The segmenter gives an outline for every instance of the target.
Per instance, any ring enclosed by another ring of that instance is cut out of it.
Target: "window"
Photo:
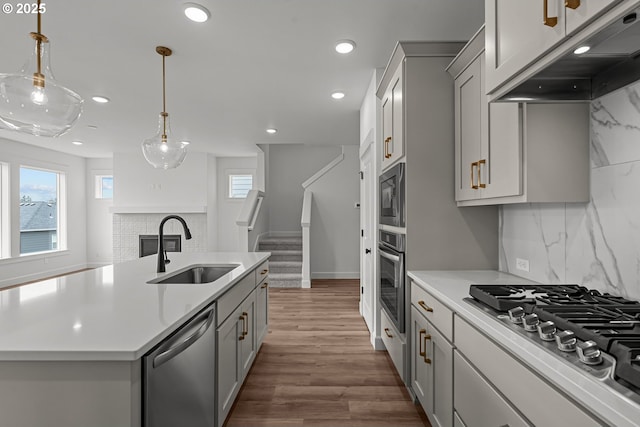
[[[243,199],[247,197],[248,192],[252,189],[253,185],[253,174],[229,174],[229,188],[228,197],[232,199]]]
[[[61,225],[65,221],[61,221],[64,191],[64,173],[24,167],[20,167],[20,193],[19,197],[20,215],[20,255],[64,249],[65,236],[61,229]]]
[[[113,175],[95,175],[95,198],[100,199],[113,199]]]

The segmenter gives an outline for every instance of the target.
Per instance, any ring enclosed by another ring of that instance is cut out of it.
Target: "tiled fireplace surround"
[[[114,263],[135,259],[139,257],[139,235],[157,235],[160,222],[168,214],[137,214],[119,213],[113,215],[113,249]],[[192,234],[192,239],[185,241],[182,225],[176,220],[170,220],[165,223],[164,234],[180,234],[182,238],[182,252],[202,252],[207,250],[207,215],[203,213],[190,213],[182,214],[178,213],[186,222]]]

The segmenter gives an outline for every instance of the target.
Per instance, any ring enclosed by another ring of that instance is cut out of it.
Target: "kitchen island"
[[[498,425],[596,425],[637,426],[640,419],[640,404],[633,392],[627,395],[611,389],[601,380],[585,373],[584,369],[568,363],[564,359],[540,346],[526,336],[515,332],[502,321],[493,317],[468,301],[470,284],[531,284],[536,283],[508,274],[495,271],[410,271],[408,275],[423,301],[430,310],[425,312],[430,324],[451,329],[444,334],[451,338],[450,356],[454,361],[449,366],[454,379],[449,385],[453,391],[447,414],[440,414],[446,421],[443,425],[481,425],[490,419],[501,418]],[[544,419],[552,419],[551,424]]]
[[[0,424],[14,427],[31,426],[139,426],[141,422],[141,357],[201,310],[251,275],[268,260],[269,253],[171,253],[166,273],[156,274],[156,255],[136,260],[30,284],[0,292]],[[202,284],[150,284],[146,282],[168,276],[193,264],[237,264],[237,267],[214,282]]]

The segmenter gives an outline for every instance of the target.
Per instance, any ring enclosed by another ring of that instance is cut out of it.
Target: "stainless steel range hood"
[[[521,101],[534,102],[590,100],[606,94],[640,79],[640,12],[640,7],[618,19],[604,29],[580,43],[579,46],[590,46],[590,51],[580,55],[570,52],[538,73],[499,98],[499,101]]]

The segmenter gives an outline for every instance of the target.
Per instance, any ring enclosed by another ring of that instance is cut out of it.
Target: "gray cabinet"
[[[453,367],[452,363],[453,347],[447,340],[420,312],[416,307],[412,305],[411,310],[411,387],[434,427],[450,427],[453,423]]]
[[[217,330],[217,425],[222,426],[230,411],[244,381],[253,363],[268,328],[268,263],[265,262],[226,293],[218,300],[218,307],[225,307],[217,311],[223,315],[218,317],[219,323]]]
[[[639,5],[640,1],[631,0],[486,0],[485,5],[486,43],[486,93],[500,96],[504,94],[503,86],[514,86],[527,78],[533,70],[537,71],[559,56],[571,51],[613,20],[618,18]],[[604,13],[611,8],[615,9],[613,14]]]
[[[383,151],[381,156],[382,170],[386,169],[404,156],[403,123],[403,80],[404,61],[396,70],[384,93],[382,100],[382,147]]]
[[[256,325],[257,345],[259,349],[268,332],[268,319],[269,315],[268,308],[268,281],[265,279],[256,289]]]
[[[531,104],[513,102],[491,103],[485,93],[485,84],[489,74],[485,72],[485,33],[482,28],[462,50],[447,69],[454,78],[455,120],[455,188],[456,200],[459,206],[484,205],[533,202],[587,202],[589,198],[589,103]]]

